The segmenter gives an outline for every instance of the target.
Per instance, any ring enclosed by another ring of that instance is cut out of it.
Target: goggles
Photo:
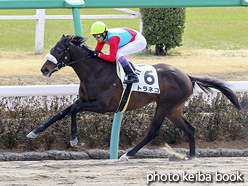
[[[93,34],[91,35],[95,38],[99,38],[103,35],[101,34]]]

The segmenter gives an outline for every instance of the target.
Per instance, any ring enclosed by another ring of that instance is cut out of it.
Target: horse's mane
[[[83,37],[79,36],[75,36],[73,37],[72,38],[71,43],[72,43],[77,46],[81,46],[84,45],[87,49],[88,47],[85,43],[85,42],[87,39]]]
[[[88,39],[80,36],[77,36],[69,35],[65,36],[63,35],[61,39],[61,41],[64,41],[66,43],[70,43],[70,41],[73,45],[78,46],[81,48],[83,48],[91,51],[91,50],[85,43],[85,41]],[[111,65],[114,64],[116,63],[110,62]]]

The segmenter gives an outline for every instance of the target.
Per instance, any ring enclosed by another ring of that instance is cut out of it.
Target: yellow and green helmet
[[[91,33],[92,35],[101,34],[108,30],[107,26],[102,22],[100,21],[98,21],[94,23],[91,27]]]

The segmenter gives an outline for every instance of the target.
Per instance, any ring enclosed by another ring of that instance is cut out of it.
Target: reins
[[[87,57],[76,60],[66,64],[65,63],[63,67],[68,66],[70,66],[78,62],[82,61],[91,57],[92,56],[87,56]]]

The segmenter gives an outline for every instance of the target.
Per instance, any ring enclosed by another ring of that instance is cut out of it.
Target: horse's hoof
[[[119,160],[120,161],[124,162],[122,161],[128,161],[129,157],[128,158],[127,153],[126,153],[120,157]]]
[[[33,131],[31,132],[25,137],[30,138],[36,138],[37,137],[37,133],[36,135]]]
[[[78,141],[76,137],[74,140],[70,141],[70,145],[73,147],[77,145]]]

